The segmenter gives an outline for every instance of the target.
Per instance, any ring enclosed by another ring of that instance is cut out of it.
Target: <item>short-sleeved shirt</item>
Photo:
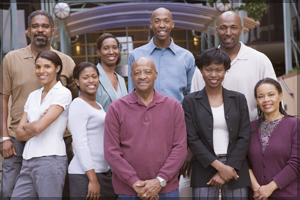
[[[12,102],[10,114],[11,118],[11,122],[8,130],[10,136],[15,137],[15,132],[18,126],[20,120],[23,114],[24,106],[29,94],[35,90],[41,88],[42,86],[39,81],[35,74],[35,57],[31,50],[31,46],[29,44],[27,47],[9,52],[4,58],[1,65],[0,74],[0,93],[7,95],[11,95]],[[74,81],[73,76],[73,68],[76,66],[72,58],[52,48],[49,50],[53,51],[59,55],[62,61],[63,65],[63,69],[61,75],[61,80],[63,85],[69,89],[72,93],[74,99],[78,94],[78,90]],[[72,134],[67,130],[64,136],[68,136]]]
[[[193,54],[187,50],[182,48],[175,44],[171,38],[171,42],[170,46],[163,49],[157,47],[154,43],[152,38],[150,42],[145,45],[135,49],[129,56],[128,63],[128,91],[130,92],[134,89],[134,84],[130,77],[131,71],[131,66],[133,62],[137,59],[141,57],[146,57],[150,59],[155,63],[158,74],[154,87],[156,91],[167,96],[177,99],[181,104],[185,95],[190,93],[191,84],[193,75],[195,70],[195,62]]]
[[[23,159],[27,160],[36,157],[49,156],[53,155],[62,156],[66,155],[66,151],[65,144],[63,138],[64,131],[66,130],[68,118],[68,111],[69,105],[72,100],[72,96],[70,91],[62,85],[59,80],[48,93],[41,103],[42,91],[43,93],[44,88],[41,88],[29,94],[29,96],[24,107],[24,111],[27,115],[29,123],[39,120],[44,111],[52,105],[57,105],[61,106],[64,110],[55,121],[52,122],[45,130],[33,137],[28,140],[25,145],[23,153]]]

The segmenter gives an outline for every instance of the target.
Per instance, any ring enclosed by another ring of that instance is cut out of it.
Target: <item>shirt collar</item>
[[[237,55],[236,59],[240,60],[241,59],[247,59],[247,55],[246,46],[241,42],[240,41],[241,47],[240,45],[240,49]]]
[[[24,53],[23,57],[24,59],[29,58],[31,58],[35,59],[37,57],[35,56],[34,56],[33,52],[31,50],[31,44],[30,44],[25,48],[26,50]],[[53,49],[50,45],[50,50],[53,51]]]
[[[154,97],[152,101],[148,106],[153,103],[156,104],[161,103],[165,100],[165,96],[159,93],[154,89],[153,88],[154,92]],[[138,103],[142,105],[144,105],[137,97],[135,93],[135,87],[132,92],[128,95],[128,99],[129,103],[133,104],[137,104]]]
[[[53,91],[53,89],[58,89],[62,87],[64,87],[60,81],[59,81],[50,89],[49,93],[51,91]],[[41,93],[44,89],[44,87],[40,88],[40,89]]]
[[[157,46],[155,45],[153,39],[154,41],[154,37],[153,36],[150,42],[149,41],[150,54],[152,54],[155,49],[159,47],[155,47]],[[176,56],[176,46],[172,38],[170,38],[171,42],[169,47],[164,47],[170,49]]]

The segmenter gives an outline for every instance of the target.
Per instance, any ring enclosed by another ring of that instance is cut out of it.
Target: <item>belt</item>
[[[220,158],[227,157],[227,154],[218,154],[216,155],[218,159]]]

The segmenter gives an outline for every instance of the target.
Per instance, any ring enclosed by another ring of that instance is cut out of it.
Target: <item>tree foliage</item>
[[[254,19],[259,21],[262,19],[263,15],[267,13],[269,8],[269,6],[267,5],[265,0],[242,0],[241,3],[243,4],[237,7],[233,7],[229,10],[247,11],[248,16]],[[213,7],[213,4],[217,2],[217,0],[208,0],[209,5]],[[224,5],[231,2],[230,0],[220,0]]]

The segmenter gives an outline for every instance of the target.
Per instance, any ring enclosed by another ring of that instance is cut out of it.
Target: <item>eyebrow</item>
[[[35,23],[31,24],[31,26],[35,25],[39,25],[39,23]],[[51,25],[47,23],[44,23],[40,25],[49,25],[49,26]]]

